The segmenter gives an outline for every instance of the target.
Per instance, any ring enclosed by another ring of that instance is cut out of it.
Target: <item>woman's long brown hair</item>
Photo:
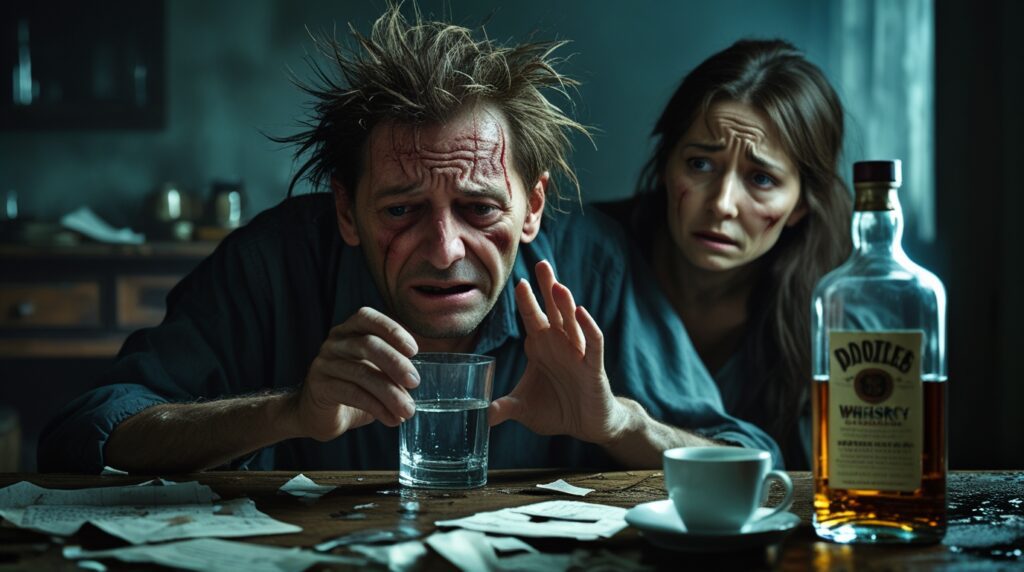
[[[793,45],[780,40],[742,40],[707,59],[683,80],[652,131],[656,141],[655,151],[643,170],[638,188],[652,204],[665,204],[663,178],[670,152],[692,123],[718,101],[746,103],[766,113],[779,134],[784,147],[799,170],[802,196],[809,213],[795,226],[785,229],[777,244],[758,261],[762,271],[748,304],[748,321],[743,344],[748,358],[744,381],[746,418],[767,430],[786,451],[786,441],[795,438],[796,419],[807,410],[810,381],[810,298],[816,282],[850,255],[851,196],[838,171],[844,131],[843,111],[838,97],[820,69],[806,59]],[[653,208],[660,220],[650,222],[665,226],[667,208]]]

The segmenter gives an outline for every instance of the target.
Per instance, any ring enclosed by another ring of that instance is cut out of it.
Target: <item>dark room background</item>
[[[1015,169],[1022,155],[1020,110],[1022,44],[1011,28],[1024,17],[1020,6],[1011,0],[987,3],[907,1],[799,0],[692,2],[421,0],[422,12],[471,26],[485,22],[488,35],[498,41],[526,39],[535,30],[538,38],[571,39],[561,55],[571,56],[562,71],[581,80],[574,116],[599,130],[594,144],[578,139],[573,159],[586,201],[628,196],[649,150],[648,134],[658,114],[683,75],[707,56],[743,37],[782,37],[796,45],[831,78],[849,111],[846,161],[897,156],[911,161],[905,168],[909,254],[941,276],[949,294],[950,446],[951,468],[1024,468],[1024,389],[1009,364],[1024,339],[1016,325],[1024,316],[1020,295],[1024,288],[1015,239],[1021,187]],[[115,226],[137,226],[147,195],[168,181],[203,198],[216,181],[240,181],[244,187],[246,217],[280,202],[295,169],[290,151],[264,137],[294,133],[303,112],[304,96],[288,80],[289,71],[308,78],[304,56],[315,49],[307,31],[346,34],[348,21],[364,32],[383,6],[383,1],[170,0],[158,5],[163,34],[163,112],[156,128],[0,129],[0,193],[17,192],[19,216],[51,221],[85,205]],[[80,360],[73,380],[63,374],[67,366],[47,360],[0,360],[0,401],[16,405],[26,437],[21,469],[34,468],[32,441],[48,416],[89,385],[104,360]],[[15,260],[0,260],[0,282],[5,271]]]

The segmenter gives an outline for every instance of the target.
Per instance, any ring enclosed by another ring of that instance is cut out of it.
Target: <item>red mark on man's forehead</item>
[[[512,198],[512,188],[509,173],[508,165],[506,159],[506,149],[507,149],[505,133],[503,129],[502,130],[499,124],[500,146],[500,163],[501,169],[504,175],[506,186],[510,201]]]
[[[470,187],[485,188],[503,183],[511,199],[512,190],[507,161],[507,140],[503,127],[490,117],[474,117],[470,120],[456,121],[455,125],[417,127],[409,129],[395,128],[391,139],[393,158],[398,164],[404,176],[418,181],[429,180],[439,176],[450,178]]]

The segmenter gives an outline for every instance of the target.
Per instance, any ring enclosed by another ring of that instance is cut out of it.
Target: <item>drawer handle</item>
[[[32,301],[22,301],[15,304],[12,308],[12,313],[15,318],[27,318],[33,316],[36,311],[36,307]]]

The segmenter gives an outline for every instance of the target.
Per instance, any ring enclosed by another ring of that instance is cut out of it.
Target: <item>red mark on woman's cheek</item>
[[[675,182],[670,186],[668,188],[668,205],[670,212],[674,212],[676,216],[682,216],[683,207],[683,201],[690,190],[688,186],[680,182]]]
[[[680,200],[687,195],[690,189],[688,185],[683,180],[676,179],[668,182],[666,188],[670,195],[674,196],[676,200]]]
[[[767,215],[763,217],[766,222],[766,231],[770,231],[778,224],[782,217]]]

